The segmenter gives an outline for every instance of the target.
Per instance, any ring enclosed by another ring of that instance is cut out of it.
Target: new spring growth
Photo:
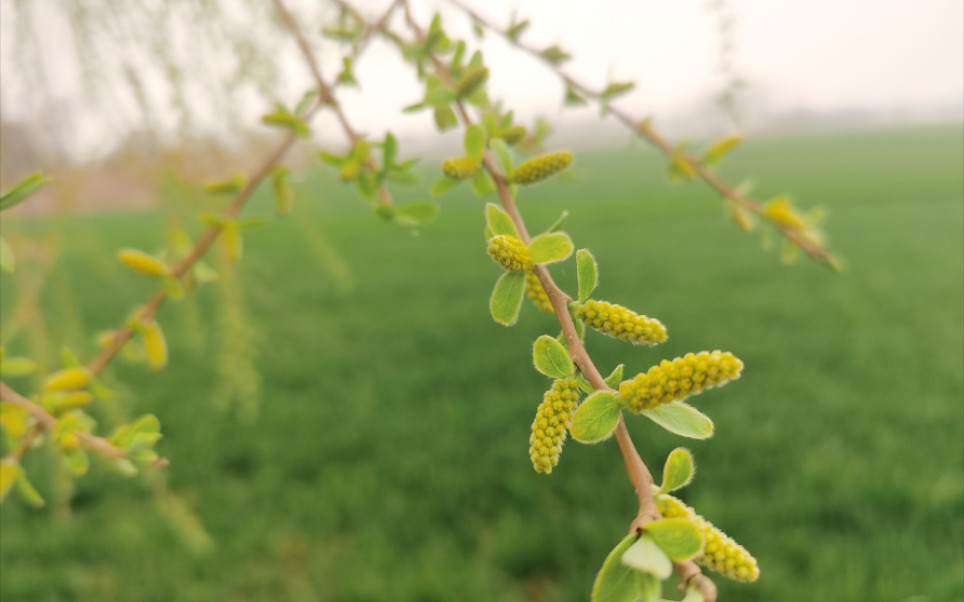
[[[490,238],[487,248],[488,253],[493,260],[507,270],[513,272],[525,272],[531,270],[534,266],[532,255],[528,246],[520,238],[510,235],[497,235]]]
[[[659,320],[636,314],[630,310],[622,306],[601,301],[589,300],[578,308],[577,315],[585,324],[606,335],[633,343],[652,346],[667,341],[667,332],[665,327]]]
[[[704,554],[695,561],[715,572],[734,580],[744,582],[753,582],[759,578],[760,572],[756,559],[743,547],[693,510],[675,497],[663,494],[657,497],[657,503],[661,514],[666,518],[688,518],[701,532],[705,541]]]
[[[447,177],[458,180],[468,179],[478,173],[481,167],[481,160],[470,157],[461,157],[449,159],[444,161],[442,166],[443,172]]]
[[[537,183],[559,173],[568,167],[573,161],[572,153],[565,151],[550,154],[535,158],[525,162],[510,174],[509,180],[514,183],[525,185]]]
[[[718,351],[711,352],[689,353],[683,357],[665,361],[630,380],[624,381],[619,385],[619,396],[632,412],[639,413],[675,401],[681,401],[691,395],[695,395],[706,389],[716,387],[738,378],[743,367],[743,363],[731,353]]]
[[[532,272],[528,272],[526,275],[525,289],[528,296],[539,310],[548,313],[554,313],[554,309],[551,303],[547,293],[536,275]]]
[[[530,438],[530,457],[536,472],[549,475],[558,463],[570,424],[580,396],[580,390],[576,379],[562,379],[555,381],[550,389],[544,394],[544,398],[537,411]]]
[[[169,268],[160,260],[140,250],[125,248],[118,252],[117,257],[120,263],[126,267],[132,270],[145,275],[153,277],[163,277],[169,273]]]
[[[168,354],[166,341],[163,332],[157,322],[152,320],[148,322],[143,322],[138,325],[143,338],[144,349],[146,354],[149,365],[156,370],[162,369],[166,366],[168,359]]]
[[[56,372],[50,375],[44,380],[42,388],[45,393],[82,389],[86,387],[91,382],[92,376],[85,368],[71,368]]]

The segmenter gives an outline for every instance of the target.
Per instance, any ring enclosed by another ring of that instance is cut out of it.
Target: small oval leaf
[[[533,358],[536,369],[543,374],[552,378],[564,378],[573,374],[574,368],[572,361],[567,351],[559,341],[547,335],[542,335],[535,342],[533,348]]]
[[[507,271],[500,277],[495,286],[490,301],[490,311],[493,318],[497,323],[506,326],[511,326],[516,323],[524,296],[525,288],[525,272],[511,272]]]
[[[681,436],[696,439],[705,439],[713,436],[714,426],[712,420],[691,406],[683,402],[674,402],[641,413],[668,431]]]
[[[486,218],[487,224],[493,236],[498,235],[509,235],[518,238],[519,234],[513,221],[505,211],[493,203],[486,204]]]
[[[562,261],[568,258],[573,253],[573,244],[570,238],[567,234],[560,232],[554,232],[540,235],[533,239],[530,248],[533,260],[537,264],[547,264]]]
[[[612,393],[605,391],[598,391],[586,399],[576,410],[570,430],[573,438],[582,443],[597,443],[610,437],[618,424],[621,414],[621,406],[618,400]]]
[[[587,249],[580,249],[576,254],[579,302],[582,303],[589,299],[598,284],[598,265],[592,253]]]
[[[660,493],[669,493],[688,485],[692,480],[695,470],[693,457],[691,452],[684,448],[676,448],[668,456],[664,466],[663,479],[660,489]]]
[[[698,555],[703,550],[704,542],[702,535],[697,527],[687,518],[668,518],[650,523],[645,526],[645,531],[668,557],[672,560],[678,562],[689,560]]]
[[[625,551],[621,559],[622,563],[637,570],[654,575],[661,580],[665,580],[672,574],[673,566],[670,558],[650,536],[643,535]]]

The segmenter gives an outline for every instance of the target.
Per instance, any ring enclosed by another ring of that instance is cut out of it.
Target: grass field
[[[444,199],[442,217],[417,238],[377,222],[327,175],[315,175],[301,187],[300,208],[292,220],[250,232],[240,278],[261,388],[260,415],[255,422],[217,403],[221,300],[216,287],[203,288],[196,301],[165,308],[173,361],[162,374],[119,364],[110,380],[125,385],[124,412],[159,414],[167,434],[160,448],[172,461],[166,475],[150,482],[122,479],[98,466],[76,484],[69,514],[64,503],[71,490],[50,475],[48,453],[35,450],[28,465],[53,508],[36,511],[15,500],[1,508],[0,597],[4,601],[585,601],[597,568],[634,517],[634,500],[614,442],[587,448],[570,442],[552,477],[534,474],[527,457],[529,425],[547,382],[529,367],[531,339],[557,330],[551,318],[527,306],[517,328],[501,329],[487,316],[487,297],[499,270],[483,253],[481,203],[463,190]],[[732,350],[747,364],[742,380],[694,399],[717,423],[713,440],[692,443],[668,436],[640,417],[628,422],[644,458],[656,469],[673,446],[692,447],[700,471],[684,497],[758,556],[762,581],[747,586],[719,580],[722,601],[945,602],[964,599],[964,151],[960,127],[922,130],[828,134],[753,141],[733,156],[724,170],[735,178],[752,173],[762,196],[791,191],[804,206],[826,206],[829,240],[848,266],[840,276],[805,260],[787,268],[724,218],[718,201],[701,184],[666,186],[662,160],[649,150],[576,154],[580,181],[526,190],[520,205],[536,231],[568,207],[575,243],[593,249],[602,266],[599,296],[662,319],[671,341],[655,349],[632,348],[590,333],[588,347],[605,372],[623,360],[630,374],[690,350]],[[151,285],[111,267],[109,255],[118,246],[160,247],[164,216],[114,214],[57,221],[4,224],[5,231],[60,232],[64,246],[42,294],[47,320],[7,342],[12,352],[43,351],[45,330],[49,362],[63,343],[92,354],[88,335],[114,325],[148,294]],[[3,318],[8,321],[23,285],[3,285]],[[353,286],[330,270],[332,250],[350,267]],[[575,280],[571,261],[552,270],[569,287]],[[251,214],[268,214],[268,198],[259,198]],[[193,513],[213,542],[209,544],[189,518]]]

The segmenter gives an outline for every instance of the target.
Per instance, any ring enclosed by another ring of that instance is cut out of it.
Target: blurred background
[[[604,372],[625,361],[628,375],[689,351],[729,349],[747,363],[742,380],[693,401],[716,421],[717,435],[707,442],[681,441],[636,418],[628,425],[648,464],[656,470],[673,446],[691,446],[701,471],[684,498],[757,555],[763,575],[756,585],[719,582],[723,600],[948,601],[964,598],[964,5],[951,0],[767,2],[758,0],[553,2],[494,0],[470,5],[498,24],[531,19],[524,41],[539,48],[558,44],[574,56],[566,71],[597,88],[612,80],[637,82],[617,106],[654,124],[672,140],[702,145],[736,133],[748,138],[720,170],[732,183],[750,182],[758,199],[789,192],[801,206],[825,211],[824,230],[847,269],[838,275],[805,259],[787,266],[773,241],[729,224],[720,199],[699,182],[673,185],[666,177],[666,160],[592,107],[563,107],[564,87],[548,69],[490,33],[477,40],[465,15],[445,2],[414,1],[415,16],[425,27],[438,9],[448,31],[485,51],[490,91],[532,128],[542,118],[555,128],[546,145],[576,152],[572,176],[523,192],[522,212],[537,231],[569,209],[568,232],[601,261],[600,297],[661,319],[671,341],[648,351],[589,334],[588,347]],[[569,445],[552,476],[535,475],[527,458],[529,427],[547,384],[529,365],[531,339],[558,330],[552,318],[527,305],[516,328],[499,328],[487,315],[488,294],[500,271],[483,253],[481,202],[464,187],[441,199],[441,216],[415,233],[381,223],[316,153],[345,151],[346,140],[329,112],[288,157],[295,170],[295,213],[245,235],[245,259],[238,265],[210,256],[221,278],[161,312],[172,360],[163,373],[118,360],[105,378],[120,394],[93,413],[106,430],[126,417],[155,412],[165,428],[160,450],[172,463],[164,472],[125,480],[95,461],[90,475],[73,481],[50,449],[33,450],[25,465],[48,505],[38,511],[11,497],[0,509],[0,599],[12,601],[587,600],[594,573],[636,513],[616,445]],[[152,283],[121,271],[113,255],[121,247],[164,250],[173,231],[202,232],[196,216],[226,203],[202,192],[203,182],[252,169],[280,136],[258,122],[277,100],[292,106],[311,85],[311,77],[268,2],[214,0],[126,3],[109,0],[5,0],[0,5],[0,190],[39,168],[56,179],[35,198],[3,214],[1,228],[19,260],[16,272],[0,275],[0,341],[10,354],[34,357],[45,371],[57,369],[65,345],[87,360],[97,352],[96,333],[115,327],[153,292]],[[400,138],[402,159],[421,156],[421,184],[392,190],[401,201],[426,199],[441,158],[460,153],[461,133],[435,134],[430,113],[403,113],[424,91],[392,45],[376,39],[353,67],[360,86],[338,88],[337,96],[355,127],[379,141],[389,129]],[[340,18],[335,4],[292,0],[289,7],[302,24],[329,80],[340,72],[345,47],[319,34]],[[263,186],[244,215],[272,217],[273,201]],[[358,0],[357,9],[375,18],[389,3]],[[573,265],[552,269],[569,291],[575,284]],[[398,16],[391,28],[409,35]]]

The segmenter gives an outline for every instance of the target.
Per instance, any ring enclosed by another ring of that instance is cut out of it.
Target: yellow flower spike
[[[45,394],[42,399],[43,405],[52,413],[57,415],[89,405],[94,399],[93,395],[87,391],[60,391]]]
[[[804,220],[795,210],[790,199],[784,195],[768,202],[764,209],[764,215],[779,226],[796,230],[802,230],[806,228],[806,224]]]
[[[646,373],[639,374],[634,378],[620,383],[619,396],[629,404],[629,409],[635,413],[653,409],[659,406],[684,399],[707,389],[719,386],[738,378],[743,367],[743,363],[731,353],[718,351],[711,352],[689,353],[683,357],[672,360],[663,360],[659,365],[651,367]]]
[[[25,409],[8,403],[0,402],[0,425],[7,433],[9,437],[16,439],[20,437],[26,432],[30,417],[29,412]]]
[[[90,383],[92,376],[85,368],[72,368],[53,373],[46,378],[43,384],[43,391],[48,393],[50,392],[80,389],[84,388]]]
[[[525,290],[528,296],[536,306],[540,310],[547,313],[554,313],[554,309],[544,288],[538,278],[531,271],[526,274]]]
[[[572,163],[573,159],[572,153],[564,151],[541,156],[527,161],[514,170],[509,179],[515,183],[526,185],[533,184],[548,178],[562,171]]]
[[[169,274],[169,268],[160,260],[142,251],[134,249],[123,249],[118,252],[117,257],[121,264],[130,269],[142,274],[153,277],[161,277]]]
[[[159,370],[166,366],[168,358],[167,345],[163,332],[156,321],[153,321],[144,323],[140,326],[143,338],[144,346],[148,361],[151,367]]]
[[[677,498],[663,494],[656,499],[662,515],[666,518],[687,518],[699,529],[703,536],[705,545],[702,557],[696,558],[696,562],[719,574],[734,580],[744,582],[753,582],[759,578],[760,572],[756,559],[742,546]]]
[[[521,239],[510,235],[497,235],[490,239],[487,247],[487,251],[494,261],[510,272],[525,272],[531,270],[534,265],[530,250]]]
[[[571,421],[580,396],[580,390],[576,379],[564,379],[555,381],[549,391],[544,394],[544,398],[537,411],[530,438],[530,458],[537,473],[550,474],[558,463]]]
[[[450,178],[460,180],[471,178],[480,170],[481,162],[477,159],[469,157],[461,157],[447,160],[443,162],[442,168],[444,175]]]
[[[578,309],[577,315],[587,325],[608,336],[637,344],[652,346],[666,341],[668,337],[666,328],[659,320],[636,314],[630,310],[622,306],[601,301],[589,300]]]

